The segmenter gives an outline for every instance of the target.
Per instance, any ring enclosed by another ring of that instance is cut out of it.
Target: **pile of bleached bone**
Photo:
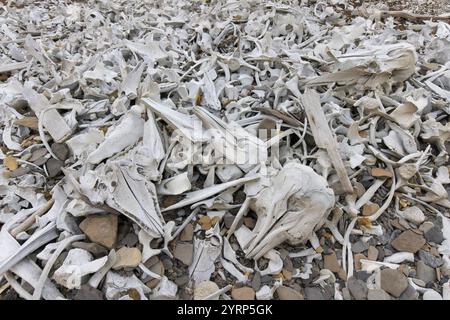
[[[450,251],[449,189],[450,113],[450,26],[447,18],[401,20],[372,8],[358,12],[345,0],[304,1],[300,4],[259,1],[127,1],[39,2],[11,1],[0,9],[0,199],[0,296],[16,294],[23,299],[190,299],[271,299],[318,298],[335,299],[398,298],[449,299]]]

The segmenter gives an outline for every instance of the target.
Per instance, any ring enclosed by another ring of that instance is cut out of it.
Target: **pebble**
[[[436,244],[440,244],[442,243],[444,239],[442,229],[438,226],[434,225],[431,229],[424,233],[425,238],[428,242],[432,242]]]
[[[87,284],[81,286],[79,290],[78,289],[73,299],[74,300],[104,300],[104,296],[102,292],[96,288],[93,287]]]
[[[212,294],[218,291],[219,289],[218,285],[215,283],[211,281],[203,281],[196,285],[195,289],[194,290],[194,300],[202,300]],[[218,296],[217,299],[219,298]]]
[[[441,257],[437,257],[430,253],[426,251],[422,250],[420,250],[418,254],[419,258],[427,265],[432,268],[436,268],[440,267],[443,263],[443,261]]]
[[[325,300],[323,293],[319,287],[307,287],[304,289],[306,300]]]
[[[397,298],[407,289],[408,285],[408,281],[406,276],[401,272],[397,270],[387,268],[380,271],[381,276],[381,289],[392,295]]]
[[[28,161],[38,165],[40,165],[44,163],[39,164],[35,163],[42,161],[41,159],[45,158],[46,154],[47,156],[47,151],[45,148],[41,148],[33,151],[31,156],[28,160]]]
[[[368,252],[367,256],[368,260],[377,261],[378,257],[378,253],[379,253],[378,249],[375,248],[377,247],[371,246],[368,248]]]
[[[138,237],[135,233],[131,232],[130,232],[121,240],[119,245],[122,246],[133,247],[139,242]]]
[[[383,290],[381,289],[369,289],[368,291],[367,300],[391,300],[391,298],[389,294]]]
[[[437,280],[436,279],[436,272],[434,268],[430,267],[427,265],[422,261],[418,261],[416,264],[416,277],[426,283],[432,283]]]
[[[16,178],[24,175],[31,171],[29,167],[20,167],[13,171],[12,170],[10,177],[12,178]]]
[[[391,242],[392,247],[393,247],[398,251],[403,251],[415,253],[421,249],[422,247],[426,242],[423,236],[411,230],[406,230],[408,231],[405,231],[399,236]]]
[[[427,290],[423,295],[423,300],[443,300],[441,295],[437,292],[434,290]]]
[[[105,215],[93,215],[89,216],[82,221],[79,226],[83,233],[88,237],[90,241],[97,243],[106,247],[110,249],[114,247],[117,239],[118,223],[118,216],[113,214],[109,214]]]
[[[351,294],[355,299],[356,300],[366,300],[368,292],[368,289],[366,284],[365,281],[360,280],[355,278],[356,277],[350,277],[347,282],[347,287]]]
[[[250,287],[243,287],[239,288],[233,288],[231,293],[231,297],[235,300],[255,300],[255,291]]]
[[[189,266],[191,265],[193,258],[193,245],[194,244],[190,243],[177,242],[174,252],[174,257],[186,265]]]
[[[430,229],[434,227],[434,224],[433,223],[429,221],[426,221],[419,226],[419,230],[425,233],[430,230]]]
[[[276,292],[278,296],[279,300],[304,300],[304,299],[303,295],[299,292],[289,287],[283,286],[281,286],[277,288]]]
[[[133,248],[123,247],[116,252],[116,261],[112,268],[115,270],[117,270],[125,268],[134,268],[138,266],[142,259],[141,251],[137,248]]]
[[[369,248],[369,244],[361,240],[360,240],[351,245],[352,252],[357,253],[361,253],[365,251]]]
[[[425,220],[425,216],[421,209],[415,206],[411,207],[409,207],[404,210],[400,211],[400,215],[405,219],[416,224],[420,224],[424,222]]]
[[[390,171],[380,168],[372,168],[371,171],[371,175],[374,177],[392,177],[392,173]]]
[[[51,146],[51,148],[52,152],[56,155],[59,160],[65,161],[69,156],[69,150],[66,144],[60,143],[53,143]]]
[[[180,241],[192,241],[193,239],[194,228],[192,224],[187,224],[186,226],[180,234]]]
[[[261,274],[258,272],[256,272],[253,277],[251,283],[251,287],[252,285],[253,290],[258,291],[260,289],[261,285]]]
[[[61,167],[62,168],[64,164],[65,163],[61,161],[53,158],[50,158],[46,163],[46,167],[49,177],[53,178],[60,174],[62,171]]]
[[[245,226],[252,230],[255,226],[256,224],[256,220],[250,217],[244,217],[243,222]]]
[[[224,215],[223,219],[225,226],[227,229],[231,229],[230,228],[234,220],[235,216],[228,212]]]

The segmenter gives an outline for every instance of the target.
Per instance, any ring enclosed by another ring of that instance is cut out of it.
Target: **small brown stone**
[[[379,205],[375,203],[368,203],[363,206],[362,213],[363,216],[369,216],[373,214],[379,210]]]
[[[250,287],[242,287],[240,288],[233,288],[231,294],[231,295],[234,300],[254,300],[255,298],[255,291]]]
[[[97,243],[111,249],[115,244],[117,239],[118,223],[118,219],[117,215],[111,214],[104,215],[93,215],[89,216],[82,221],[79,226],[82,231],[86,234],[90,241]]]
[[[115,270],[117,270],[125,268],[134,268],[138,266],[141,261],[142,257],[141,253],[139,249],[135,248],[122,247],[117,251],[116,256],[116,261],[113,267],[111,267]]]
[[[193,245],[194,244],[190,243],[177,242],[174,252],[174,257],[180,261],[184,264],[188,266],[190,266],[193,260]]]
[[[354,257],[354,261],[355,269],[356,271],[360,271],[361,269],[361,264],[360,260],[363,259],[367,259],[367,258],[364,254],[358,253],[360,254],[355,254]]]
[[[378,257],[378,248],[377,250],[374,246],[370,246],[368,250],[368,260],[377,261]]]
[[[192,241],[193,237],[193,235],[194,229],[192,224],[187,224],[186,226],[180,234],[180,241]]]
[[[334,251],[333,251],[329,254],[324,255],[324,268],[329,270],[335,273],[337,273],[342,269],[340,264],[339,263],[336,255]]]
[[[283,269],[282,271],[283,277],[285,280],[291,280],[292,278],[292,272],[284,268]]]
[[[415,253],[421,249],[422,247],[426,242],[426,241],[422,235],[415,232],[411,230],[406,230],[408,231],[405,231],[399,236],[391,242],[392,247],[393,247],[398,251],[405,251]]]
[[[392,177],[392,173],[390,171],[380,168],[372,168],[371,171],[371,175],[374,177]]]

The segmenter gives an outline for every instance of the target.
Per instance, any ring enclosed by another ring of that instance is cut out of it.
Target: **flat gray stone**
[[[397,298],[407,289],[408,285],[408,281],[406,276],[402,272],[388,268],[381,270],[381,289],[392,295]]]
[[[261,286],[261,274],[258,272],[256,272],[253,277],[252,280],[251,285],[255,292],[259,290]]]
[[[432,268],[427,265],[422,261],[418,261],[416,264],[416,278],[417,278],[423,281],[427,284],[436,281],[436,272],[434,268]]]
[[[420,250],[418,254],[419,258],[427,265],[430,267],[434,268],[438,268],[439,267],[443,264],[443,260],[441,257],[437,257],[430,253],[426,251],[422,250]]]
[[[425,238],[428,242],[432,242],[436,244],[440,244],[442,243],[444,239],[442,230],[440,226],[435,225],[434,227],[429,230],[424,234]]]
[[[352,252],[357,253],[361,253],[365,251],[369,248],[369,244],[361,240],[360,240],[351,245]]]
[[[354,277],[352,277],[348,279],[347,283],[347,287],[349,290],[351,294],[355,299],[356,300],[365,300],[367,299],[368,289],[365,281],[363,281]]]
[[[62,172],[61,168],[62,168],[64,164],[62,161],[52,158],[50,158],[46,163],[46,168],[49,175],[49,177],[55,177],[61,173]]]
[[[65,161],[69,156],[69,149],[66,144],[62,143],[53,143],[51,146],[52,151],[60,160]]]

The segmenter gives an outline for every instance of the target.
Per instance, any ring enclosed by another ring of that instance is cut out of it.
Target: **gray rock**
[[[62,168],[64,164],[62,161],[52,158],[50,158],[46,163],[46,168],[49,175],[49,177],[55,177],[61,173],[62,172],[61,168]]]
[[[418,261],[416,264],[416,277],[421,280],[425,282],[426,284],[434,282],[436,279],[436,273],[435,269],[432,268],[427,265],[422,261]]]
[[[265,276],[261,276],[261,283],[264,285],[268,285],[273,282],[273,277],[270,275],[263,275]]]
[[[69,150],[66,144],[62,143],[53,143],[51,146],[51,148],[53,152],[60,160],[65,161],[69,156]]]
[[[121,246],[134,247],[137,243],[139,240],[138,241],[138,237],[135,233],[131,232],[130,232],[119,242],[119,246]]]
[[[86,284],[87,285],[82,285],[75,295],[73,299],[76,300],[104,300],[103,294],[101,291]]]
[[[229,229],[231,226],[234,220],[235,216],[228,212],[223,216],[224,223],[226,228]]]
[[[415,289],[410,285],[408,285],[407,289],[400,295],[399,300],[417,300],[419,295]]]
[[[434,227],[427,231],[424,235],[426,239],[428,242],[432,242],[436,244],[441,244],[444,239],[442,230],[439,226],[435,225]]]
[[[355,299],[356,300],[364,300],[367,298],[368,290],[366,283],[364,281],[354,278],[356,277],[352,277],[348,279],[347,283],[347,287],[349,290],[351,294]]]
[[[28,161],[36,164],[37,161],[39,160],[39,161],[47,155],[47,151],[45,148],[41,148],[33,151],[31,156],[28,160]],[[40,165],[43,163],[39,164]]]
[[[391,300],[391,298],[389,294],[383,290],[381,289],[369,289],[368,292],[367,299],[370,300]]]
[[[358,271],[355,273],[355,277],[360,280],[365,281],[372,275],[367,272],[363,271]]]
[[[402,272],[388,268],[381,270],[381,289],[392,295],[397,298],[407,289],[408,285],[408,281],[406,276]]]
[[[365,251],[369,248],[369,244],[361,240],[360,240],[355,243],[352,244],[351,248],[354,253],[361,253]]]
[[[443,263],[443,261],[441,257],[437,257],[426,251],[422,250],[420,250],[418,254],[419,258],[427,265],[428,265],[429,267],[436,268],[440,267]]]
[[[252,280],[251,285],[255,292],[259,290],[261,286],[261,274],[258,272],[256,272],[253,277]]]
[[[304,290],[306,298],[306,300],[325,300],[325,298],[320,288],[318,287],[306,287]]]

